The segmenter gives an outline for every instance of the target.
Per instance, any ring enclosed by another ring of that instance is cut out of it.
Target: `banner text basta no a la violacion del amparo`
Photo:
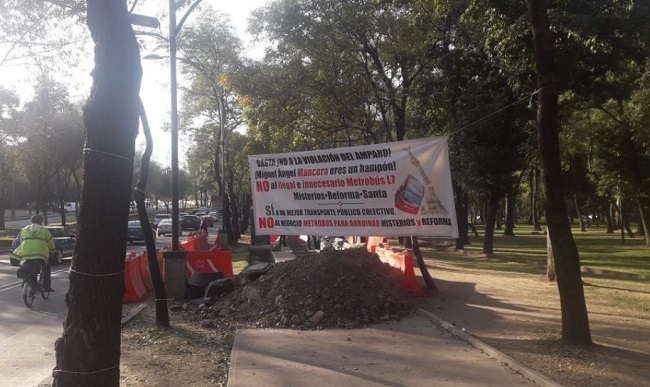
[[[363,146],[304,152],[249,156],[253,201],[255,232],[260,235],[289,235],[428,236],[456,238],[458,234],[449,165],[447,137],[429,138]]]

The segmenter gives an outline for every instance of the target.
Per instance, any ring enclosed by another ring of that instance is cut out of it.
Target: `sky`
[[[171,158],[171,135],[167,132],[163,132],[162,127],[169,124],[171,99],[170,92],[170,72],[168,60],[142,60],[143,74],[141,89],[141,97],[144,103],[154,143],[153,158],[164,167],[169,166]],[[252,10],[264,6],[270,0],[240,0],[236,1],[216,0],[203,0],[201,6],[209,5],[213,8],[226,14],[230,15],[232,24],[250,54],[261,51],[251,46],[251,37],[246,34],[247,20]],[[31,99],[33,92],[32,83],[35,75],[22,66],[7,66],[0,69],[0,84],[17,91],[23,101]],[[93,58],[89,57],[87,63],[80,66],[81,71],[65,81],[69,84],[71,97],[75,100],[83,100],[88,96],[92,82],[90,75],[93,65]],[[168,1],[162,0],[154,1],[148,0],[148,7],[144,9],[138,9],[136,13],[160,17],[167,13]],[[179,135],[179,160],[183,163],[186,146],[183,142],[183,138]],[[144,134],[139,134],[136,147],[144,146]],[[161,19],[161,28],[167,36],[168,22]],[[184,24],[190,25],[194,16],[198,14],[196,9]],[[177,11],[177,21],[182,17],[184,10]],[[177,70],[178,82],[183,82],[181,74]],[[179,92],[178,101],[178,107],[180,111],[181,94]],[[142,56],[152,52],[143,51]],[[161,56],[167,53],[156,51]]]
[[[141,91],[141,95],[147,114],[152,131],[154,146],[153,158],[166,166],[171,158],[171,135],[167,132],[162,131],[162,126],[170,122],[170,110],[171,100],[169,83],[170,75],[169,64],[168,60],[142,60],[143,76]],[[269,0],[240,0],[236,1],[214,0],[203,0],[202,5],[208,5],[217,10],[230,15],[232,24],[247,48],[251,40],[246,33],[247,19],[253,10],[265,5]],[[179,158],[182,162],[187,144],[183,143],[182,135],[179,135]],[[161,1],[164,5],[159,6],[157,12],[164,12],[167,8],[167,1]],[[178,83],[183,82],[178,63],[177,66]],[[193,12],[184,25],[191,25]],[[181,95],[179,92],[178,101],[178,109],[181,110]],[[183,14],[181,10],[176,15],[179,20]],[[163,21],[163,28],[167,28],[166,21]],[[144,141],[141,134],[137,141]],[[248,52],[256,52],[253,47]]]

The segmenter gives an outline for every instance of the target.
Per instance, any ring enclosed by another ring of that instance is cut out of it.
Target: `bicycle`
[[[22,273],[23,301],[28,308],[31,308],[37,294],[40,293],[43,299],[48,299],[50,295],[50,292],[45,290],[43,283],[43,272],[41,269],[41,263],[34,260],[26,260],[18,271]]]

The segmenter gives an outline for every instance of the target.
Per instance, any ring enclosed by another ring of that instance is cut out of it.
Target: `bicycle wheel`
[[[30,309],[34,301],[36,294],[36,289],[34,289],[33,283],[29,278],[24,281],[23,282],[23,297],[22,297],[25,305]]]
[[[50,295],[50,293],[51,292],[43,290],[45,289],[43,285],[43,273],[39,274],[39,286],[41,295],[43,299],[48,299]]]

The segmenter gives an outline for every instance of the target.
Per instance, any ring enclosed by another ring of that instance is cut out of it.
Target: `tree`
[[[223,199],[223,222],[230,243],[236,243],[238,235],[231,227],[231,213],[237,212],[232,206],[231,201],[234,194],[231,187],[227,182],[227,176],[232,173],[227,161],[226,145],[233,133],[243,122],[237,96],[228,84],[227,78],[239,69],[242,49],[240,40],[236,37],[227,17],[208,9],[202,13],[196,25],[186,27],[179,40],[179,47],[186,57],[181,60],[183,71],[192,78],[191,86],[185,90],[184,103],[188,108],[184,115],[185,120],[184,129],[194,134],[197,146],[202,149],[196,151],[199,158],[197,166],[201,164],[201,159],[211,161],[211,167],[204,170],[209,170],[219,190],[219,194]],[[237,149],[229,149],[229,153],[235,153]]]
[[[9,186],[7,182],[12,181],[12,187],[15,187],[17,171],[16,165],[17,161],[16,147],[17,139],[15,116],[19,101],[18,97],[13,92],[0,87],[0,228],[5,229],[5,218],[6,198],[9,193]],[[12,201],[14,198],[12,191]]]
[[[84,110],[87,152],[84,157],[84,183],[78,224],[76,245],[70,272],[70,287],[66,296],[67,313],[62,336],[56,343],[56,367],[53,386],[119,386],[120,334],[121,307],[124,290],[123,274],[126,249],[126,228],[129,212],[135,141],[139,125],[139,94],[141,75],[139,48],[128,19],[126,3],[108,0],[87,0],[87,21],[95,46],[95,68],[93,72],[93,86],[90,98]]]
[[[591,344],[591,336],[581,276],[578,250],[573,239],[562,192],[559,139],[558,132],[558,93],[555,69],[553,42],[550,33],[550,22],[547,12],[547,0],[526,0],[534,44],[538,84],[538,145],[545,199],[545,205],[549,236],[555,263],[562,315],[562,341],[574,344]]]
[[[320,147],[337,146],[336,142],[348,145],[403,140],[407,133],[407,112],[413,89],[424,76],[434,70],[433,65],[439,50],[441,37],[448,31],[447,11],[444,7],[436,8],[426,1],[406,2],[365,1],[359,2],[283,0],[274,3],[256,12],[252,27],[275,43],[275,49],[267,51],[266,63],[271,64],[255,74],[263,77],[261,85],[272,84],[274,91],[285,91],[285,85],[291,85],[303,98],[296,104],[282,104],[276,109],[262,110],[267,116],[254,113],[256,123],[272,122],[279,111],[288,110],[291,118],[299,118],[289,129],[316,140]],[[250,106],[253,110],[266,102],[253,99]],[[290,94],[284,94],[280,99],[293,99]],[[254,78],[253,90],[260,80]],[[284,137],[293,140],[290,132]],[[243,92],[251,97],[257,94]],[[281,71],[284,65],[288,71]]]
[[[47,223],[47,213],[54,198],[60,206],[64,200],[65,191],[70,181],[70,175],[80,168],[81,152],[83,146],[82,129],[82,120],[76,107],[70,103],[68,94],[64,85],[54,80],[49,72],[42,72],[38,74],[34,99],[26,103],[24,111],[20,114],[16,124],[20,131],[19,138],[20,157],[36,197],[37,211],[43,210],[45,219]]]

